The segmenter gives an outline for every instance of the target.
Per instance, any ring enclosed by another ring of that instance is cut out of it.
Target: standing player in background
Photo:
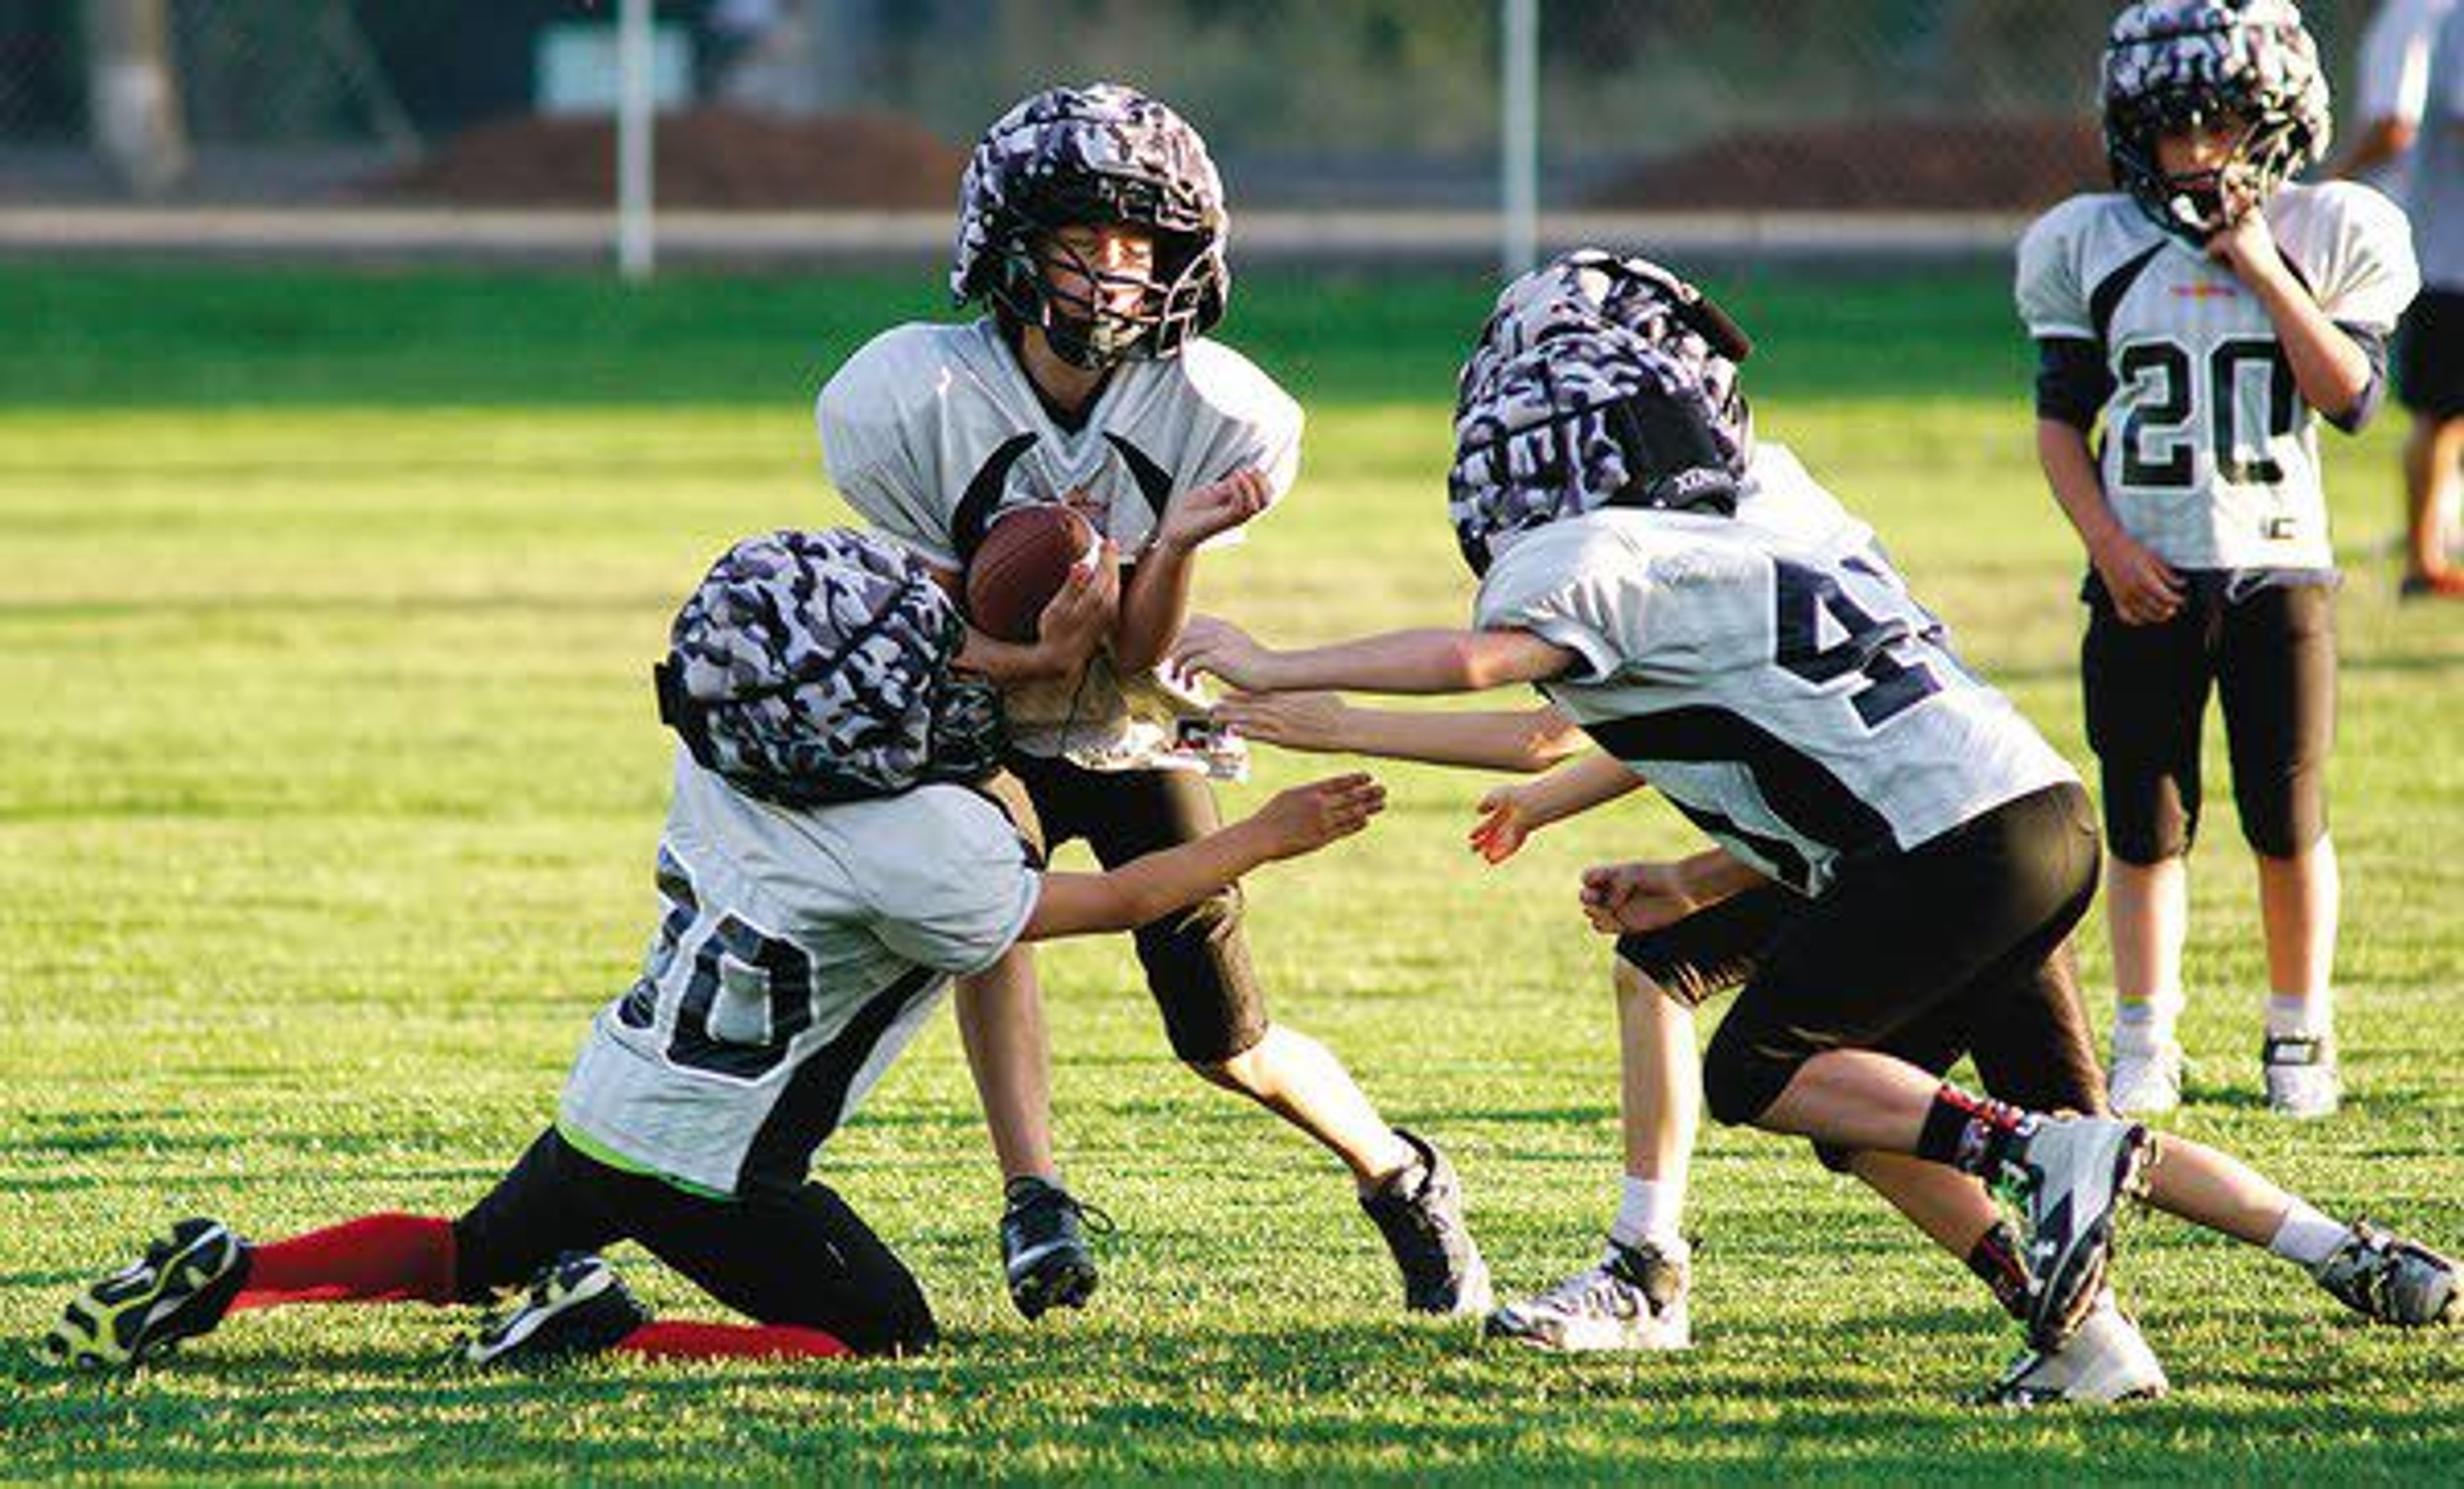
[[[959,303],[984,302],[991,313],[968,325],[910,324],[874,339],[833,375],[818,399],[818,427],[831,478],[853,508],[956,584],[991,521],[1020,504],[1069,502],[1123,558],[1116,616],[1086,647],[1007,646],[978,635],[970,649],[1003,687],[1016,728],[1008,767],[1025,786],[1048,845],[1082,837],[1105,865],[1199,837],[1218,820],[1201,757],[1181,747],[1184,728],[1204,726],[1202,702],[1159,679],[1155,667],[1180,632],[1199,547],[1224,538],[1285,493],[1297,472],[1301,412],[1289,397],[1245,358],[1203,335],[1222,317],[1229,290],[1221,186],[1199,134],[1170,108],[1125,86],[1051,89],[1022,101],[987,131],[966,169],[951,289]],[[1489,1290],[1451,1165],[1427,1139],[1389,1127],[1329,1050],[1268,1017],[1242,935],[1238,890],[1137,929],[1135,947],[1175,1054],[1207,1081],[1264,1105],[1342,1159],[1401,1271],[1407,1307],[1436,1313],[1485,1311]],[[1066,1195],[1015,1176],[1005,1238],[1015,1265],[1073,1268],[1091,1284],[1092,1267]],[[1032,963],[1020,953],[979,980],[1008,996],[1031,996]],[[1005,1171],[1031,1146],[1001,1137]]]
[[[2354,122],[2352,142],[2329,168],[2328,175],[2368,184],[2396,201],[2405,200],[2409,155],[2417,142],[2427,100],[2431,52],[2437,30],[2454,0],[2380,0],[2365,27],[2356,59],[2354,95],[2346,118]]]
[[[2447,548],[2464,478],[2464,6],[2450,9],[2436,34],[2425,91],[2421,130],[2414,143],[2406,176],[2407,202],[2424,282],[2424,290],[2408,312],[2397,340],[2396,389],[2411,419],[2403,459],[2407,496],[2407,564],[2401,594],[2464,599],[2464,570],[2451,560]]]
[[[526,1364],[607,1350],[685,1359],[894,1353],[931,1347],[938,1332],[916,1279],[832,1189],[807,1177],[814,1156],[930,1017],[951,976],[984,968],[1019,940],[1123,929],[1220,888],[1248,868],[1321,846],[1364,825],[1382,799],[1365,776],[1287,791],[1245,823],[1098,875],[1041,874],[997,795],[1002,716],[990,687],[955,669],[965,628],[923,567],[890,544],[854,533],[785,533],[739,542],[715,566],[678,615],[659,675],[660,714],[682,737],[656,869],[663,916],[639,981],[600,1012],[567,1080],[555,1123],[484,1198],[458,1219],[386,1213],[253,1246],[215,1220],[184,1220],[136,1262],[80,1292],[45,1342],[55,1360],[85,1368],[134,1367],[245,1310],[304,1303],[474,1302],[534,1278],[528,1300],[486,1324],[462,1351],[475,1365]],[[652,1322],[596,1252],[629,1237],[755,1324]],[[1039,1060],[1040,1020],[993,1036]]]
[[[2019,245],[2018,311],[2039,348],[2037,447],[2043,471],[2091,559],[2082,666],[2088,737],[2100,759],[2112,864],[2107,906],[2119,1002],[2111,1082],[2116,1110],[2145,1115],[2179,1105],[2183,1058],[2176,1035],[2189,904],[2187,860],[2198,824],[2202,722],[2211,687],[2220,695],[2242,832],[2256,857],[2270,984],[2262,1063],[2270,1108],[2299,1118],[2332,1113],[2342,1095],[2333,1040],[2332,971],[2341,888],[2323,804],[2335,693],[2334,568],[2314,416],[2354,431],[2382,398],[2387,338],[2417,282],[2403,213],[2367,186],[2286,184],[2328,142],[2328,91],[2297,10],[2284,0],[2145,0],[2117,16],[2103,58],[2103,131],[2120,192],[2075,197],[2041,217]]]

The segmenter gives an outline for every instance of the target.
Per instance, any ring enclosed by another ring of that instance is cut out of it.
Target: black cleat
[[[539,1272],[522,1303],[486,1318],[459,1348],[464,1361],[487,1369],[532,1369],[605,1352],[651,1319],[651,1314],[632,1297],[612,1266],[594,1254],[568,1252]]]
[[[177,1223],[132,1264],[89,1285],[71,1302],[42,1342],[46,1355],[55,1363],[77,1369],[136,1369],[187,1338],[207,1334],[217,1326],[249,1274],[247,1247],[225,1225],[212,1219],[191,1218]]]
[[[1399,1128],[1396,1131],[1420,1157],[1418,1163],[1359,1202],[1381,1232],[1403,1277],[1407,1310],[1436,1314],[1481,1316],[1494,1306],[1489,1272],[1465,1224],[1461,1182],[1451,1164],[1432,1143]]]
[[[1087,1206],[1056,1183],[1039,1177],[1023,1176],[1009,1181],[1000,1230],[1007,1285],[1013,1303],[1031,1322],[1055,1306],[1083,1307],[1098,1286],[1099,1273],[1087,1233],[1109,1235],[1113,1228],[1111,1217],[1099,1209]]]

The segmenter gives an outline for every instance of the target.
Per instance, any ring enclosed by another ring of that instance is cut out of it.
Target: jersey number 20
[[[2122,483],[2129,487],[2183,490],[2194,485],[2194,445],[2188,433],[2196,406],[2208,408],[2217,476],[2231,482],[2272,484],[2283,479],[2281,465],[2267,452],[2270,439],[2293,434],[2299,423],[2293,378],[2276,340],[2245,338],[2219,341],[2201,364],[2183,346],[2167,341],[2136,342],[2122,350],[2119,376],[2137,392],[2117,434],[2122,446]],[[2245,430],[2240,414],[2243,387],[2263,379],[2266,414],[2260,430]]]

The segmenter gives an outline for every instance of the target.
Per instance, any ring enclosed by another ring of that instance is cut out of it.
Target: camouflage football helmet
[[[922,564],[890,542],[845,529],[821,532],[783,531],[740,541],[720,558],[683,605],[671,625],[670,656],[654,669],[662,719],[678,733],[696,760],[749,795],[791,806],[891,796],[928,782],[979,780],[998,766],[1006,733],[998,692],[984,680],[954,675],[950,668],[966,632],[960,615]]]
[[[1746,435],[1739,405],[1717,399],[1697,363],[1693,365],[1622,326],[1567,329],[1501,362],[1458,416],[1456,458],[1449,475],[1449,514],[1464,558],[1477,575],[1518,535],[1606,508],[1654,509],[1714,515],[1733,515],[1746,465]]]
[[[1661,265],[1639,256],[1620,256],[1594,247],[1570,251],[1507,284],[1459,375],[1457,413],[1465,409],[1504,362],[1562,333],[1608,325],[1622,327],[1702,371],[1716,402],[1736,396],[1736,365],[1750,354],[1752,343],[1741,328],[1695,285]]]
[[[2330,142],[2330,92],[2313,42],[2292,0],[2140,0],[2118,15],[2110,32],[2102,67],[2102,129],[2114,181],[2158,227],[2200,247],[2324,153]],[[2244,132],[2222,168],[2171,177],[2159,164],[2158,140],[2169,131],[2196,127],[2226,118],[2239,121]]]
[[[1023,100],[989,128],[965,169],[950,288],[958,304],[985,299],[1017,321],[1041,328],[1057,353],[1075,365],[1102,369],[1131,357],[1166,358],[1221,319],[1231,281],[1223,254],[1227,227],[1221,183],[1199,133],[1168,106],[1125,85],[1099,83],[1045,90]],[[1128,290],[1134,309],[1110,296],[1066,296],[1053,291],[1043,255],[1067,251],[1053,236],[1063,227],[1117,225],[1141,227],[1155,235],[1154,272],[1130,279],[1080,260],[1079,281],[1105,290]]]

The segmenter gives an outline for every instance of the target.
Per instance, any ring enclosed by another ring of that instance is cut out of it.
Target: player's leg
[[[2093,600],[2080,658],[2088,738],[2100,760],[2108,858],[2106,910],[2116,986],[2112,1094],[2117,1110],[2130,1114],[2159,1113],[2179,1106],[2183,1061],[2175,1025],[2185,998],[2181,971],[2189,919],[2188,854],[2194,838],[2201,799],[2200,736],[2210,675],[2204,638],[2209,620],[2197,596],[2167,623],[2130,626],[2101,595]]]
[[[2227,607],[2217,671],[2242,830],[2255,857],[2270,979],[2261,1059],[2269,1106],[2280,1114],[2299,1117],[2325,1116],[2340,1105],[2341,1086],[2334,1048],[2332,970],[2341,903],[2336,856],[2327,836],[2324,776],[2333,736],[2336,666],[2332,590],[2324,584],[2266,588]]]
[[[1403,1274],[1407,1306],[1417,1311],[1485,1313],[1491,1302],[1487,1270],[1464,1224],[1460,1181],[1446,1157],[1425,1138],[1390,1127],[1333,1053],[1303,1033],[1269,1021],[1242,932],[1242,900],[1237,887],[1135,931],[1133,942],[1176,1055],[1209,1083],[1250,1098],[1325,1147],[1352,1170],[1365,1212],[1378,1227]],[[1093,773],[1045,761],[1045,782],[1030,777],[1040,811],[1061,804],[1107,868],[1212,832],[1221,821],[1210,789],[1191,773],[1165,771]]]
[[[1619,1028],[1621,1129],[1624,1166],[1618,1205],[1600,1259],[1538,1294],[1503,1305],[1485,1323],[1488,1334],[1553,1350],[1669,1349],[1690,1347],[1690,1249],[1681,1228],[1692,1148],[1700,1123],[1701,1092],[1693,1007],[1743,980],[1759,952],[1793,912],[1798,897],[1774,886],[1733,897],[1654,931],[1620,936],[1612,974]]]
[[[2104,1118],[2055,1119],[1963,1092],[1883,1050],[1897,1034],[1948,1001],[1973,997],[1976,981],[2021,949],[2057,946],[2083,913],[2096,887],[2097,834],[2084,791],[2064,784],[2006,803],[1913,850],[1855,864],[1782,934],[1712,1040],[1705,1062],[1705,1101],[1716,1119],[1805,1136],[1838,1149],[1902,1152],[2018,1186],[2027,1193],[2032,1271],[2037,1280],[2030,1325],[2039,1347],[2058,1347],[2098,1297],[2117,1205],[2135,1187],[2146,1155],[2145,1130]]]
[[[483,1298],[497,1288],[518,1282],[561,1250],[595,1248],[613,1235],[604,1220],[578,1204],[560,1169],[561,1141],[551,1132],[539,1139],[496,1187],[459,1221],[400,1213],[373,1214],[274,1242],[246,1243],[218,1220],[183,1220],[131,1265],[83,1289],[46,1341],[53,1357],[82,1366],[136,1366],[185,1339],[209,1332],[231,1312],[298,1303],[422,1302],[439,1305]]]
[[[2431,596],[2464,599],[2464,574],[2447,554],[2460,487],[2464,487],[2464,292],[2430,288],[2409,309],[2397,343],[2396,382],[2399,397],[2411,417],[2402,459],[2407,496],[2407,564],[2400,593],[2406,597]]]
[[[1100,1274],[1087,1233],[1088,1210],[1061,1184],[1051,1137],[1049,1042],[1032,949],[1016,945],[993,967],[957,981],[954,1000],[957,1024],[1003,1181],[1004,1205],[1000,1230],[1006,1284],[1014,1303],[1030,1321],[1054,1306],[1083,1306],[1098,1286]],[[1003,809],[1039,863],[1049,848],[1031,793],[1015,772],[1003,770],[979,787]]]

